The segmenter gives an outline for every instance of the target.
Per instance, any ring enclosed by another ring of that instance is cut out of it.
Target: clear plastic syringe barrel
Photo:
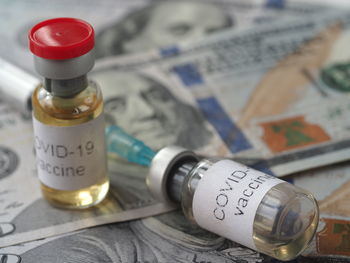
[[[293,259],[301,253],[308,246],[312,239],[317,228],[319,216],[318,206],[313,196],[309,192],[286,182],[278,184],[270,189],[265,195],[259,205],[255,215],[253,226],[253,240],[258,251],[284,261]],[[202,160],[192,168],[189,175],[184,178],[181,196],[181,206],[186,217],[196,223],[193,213],[193,198],[199,182],[207,170],[217,161],[215,160]]]

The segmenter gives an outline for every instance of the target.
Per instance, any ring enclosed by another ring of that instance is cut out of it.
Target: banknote
[[[317,260],[324,262],[348,262],[350,258],[349,228],[350,224],[349,198],[350,192],[350,162],[343,162],[343,163],[316,169],[292,176],[294,184],[310,191],[314,194],[319,203],[320,213],[320,220],[316,235],[309,248],[305,251],[304,255],[316,261]]]
[[[233,243],[190,224],[179,211],[163,215],[129,222],[101,226],[55,237],[0,249],[0,261],[13,263],[22,262],[64,262],[68,263],[89,262],[159,262],[221,262],[225,263],[232,262],[244,262],[249,263],[262,262],[265,258],[256,252]]]
[[[349,159],[349,139],[348,135],[350,127],[350,122],[348,116],[350,110],[349,95],[335,99],[322,101],[322,107],[317,103],[311,103],[306,107],[297,110],[291,111],[287,114],[275,115],[271,117],[257,119],[251,122],[251,126],[248,131],[253,139],[259,138],[276,152],[290,149],[290,152],[282,155],[282,157],[276,157],[268,160],[267,163],[272,167],[276,174],[286,174],[315,167],[315,163],[318,166],[344,161]],[[302,151],[292,151],[298,148],[300,144],[304,146]],[[285,163],[279,161],[283,157]],[[316,148],[311,146],[317,144]],[[292,159],[297,161],[286,161]],[[262,145],[261,149],[265,148]]]
[[[169,213],[134,221],[100,226],[75,232],[0,249],[0,259],[4,262],[123,262],[277,262],[277,261],[221,238],[197,227],[184,218],[180,211],[174,211]],[[348,262],[349,250],[348,236],[349,216],[349,209],[347,202],[349,193],[348,188],[350,180],[350,166],[348,162],[289,176],[289,179],[297,186],[307,189],[313,193],[319,202],[321,220],[315,237],[307,250],[293,262],[303,263],[310,262]]]
[[[2,174],[1,179],[0,206],[1,238],[0,247],[54,235],[109,222],[122,221],[146,216],[173,209],[155,202],[149,195],[144,180],[147,170],[141,167],[131,165],[120,159],[111,158],[109,165],[112,184],[111,194],[104,203],[97,207],[83,212],[65,211],[50,207],[41,197],[36,174],[30,120],[1,104],[0,137]],[[97,45],[96,50],[98,57],[109,56],[114,54],[101,54],[99,46],[104,44],[105,38],[109,39],[110,29],[137,21],[145,25],[145,17],[158,19],[156,9],[169,10],[160,12],[167,18],[170,10],[190,10],[190,17],[195,17],[197,21],[190,21],[186,25],[176,23],[168,30],[180,33],[193,27],[197,28],[203,25],[201,21],[202,13],[192,15],[200,11],[213,17],[207,20],[214,22],[198,30],[199,36],[229,28],[235,31],[278,18],[282,19],[325,11],[325,7],[313,5],[274,4],[268,1],[233,1],[229,3],[225,1],[168,1],[164,2],[148,1],[105,1],[92,9],[90,1],[54,1],[50,2],[37,0],[29,4],[25,1],[1,2],[0,15],[8,20],[7,26],[0,26],[1,39],[8,44],[0,46],[0,56],[32,72],[32,59],[28,52],[26,35],[30,27],[38,21],[55,16],[77,16],[93,23],[97,33]],[[136,101],[137,96],[129,98],[137,102],[133,107],[142,109],[143,113],[153,115],[157,118],[143,118],[139,113],[137,117],[129,114],[110,114],[120,109],[119,101],[125,106],[126,98],[116,92],[110,100],[106,96],[107,123],[125,126],[130,123],[135,134],[151,144],[153,148],[158,149],[171,143],[197,148],[212,137],[220,140],[211,126],[207,125],[196,109],[180,100],[173,104],[171,94],[167,91],[157,92],[157,83],[150,78],[140,77],[132,72],[130,77],[133,84],[128,84],[128,80],[123,80],[125,84],[140,88],[137,94],[161,108],[154,113],[151,108],[142,108],[142,103]],[[185,123],[194,123],[193,135],[189,136]],[[149,28],[156,40],[163,32]],[[179,122],[175,113],[186,117],[185,122]],[[141,89],[145,83],[151,92],[145,92]],[[170,36],[163,45],[170,45],[172,41]],[[152,43],[149,48],[160,47]],[[129,74],[124,74],[123,78],[128,79]],[[160,98],[164,105],[157,102]],[[197,36],[192,33],[187,36]],[[38,7],[42,10],[38,14]]]
[[[347,128],[337,114],[338,109],[328,105],[337,103],[340,98],[349,98],[348,73],[350,53],[346,50],[349,38],[350,12],[336,12],[322,17],[316,16],[300,21],[276,24],[238,32],[227,31],[208,37],[199,44],[180,45],[177,55],[156,58],[152,55],[140,57],[109,58],[99,62],[96,68],[96,80],[100,82],[106,98],[106,108],[110,115],[123,116],[135,115],[135,121],[128,124],[114,116],[115,121],[135,136],[159,148],[150,138],[151,130],[147,135],[133,131],[137,118],[149,114],[162,120],[161,126],[175,137],[184,130],[182,138],[170,141],[191,148],[204,155],[215,155],[265,160],[270,164],[271,172],[279,176],[344,160],[350,157]],[[143,101],[132,107],[132,112],[128,111],[128,101],[123,99],[123,107],[119,107],[117,101],[111,98],[124,91],[131,97],[138,92]],[[306,116],[318,110],[330,116],[317,125],[312,120],[296,119],[288,119],[291,113],[298,111],[299,116]],[[141,93],[141,86],[149,86],[148,90],[156,91],[156,86],[165,86],[172,95],[153,92]],[[189,105],[200,114],[193,118],[187,109]],[[133,70],[144,77],[133,77],[127,73]],[[165,118],[166,108],[173,108],[169,112]],[[160,100],[157,106],[149,106]],[[173,125],[165,120],[173,119]],[[184,103],[170,103],[170,100]],[[161,132],[158,127],[153,132]],[[190,121],[194,119],[201,120],[200,122]]]
[[[41,196],[39,182],[37,177],[33,144],[33,135],[31,122],[28,118],[17,113],[1,103],[0,108],[0,215],[0,247],[69,232],[79,229],[107,223],[129,220],[172,210],[173,207],[157,203],[148,192],[145,182],[147,171],[144,167],[128,164],[122,161],[111,159],[109,163],[109,173],[111,184],[111,190],[106,200],[96,207],[82,211],[56,209],[50,206]]]
[[[148,216],[174,209],[155,202],[149,195],[144,182],[144,178],[147,172],[145,168],[131,165],[113,156],[109,163],[112,188],[110,195],[105,202],[95,208],[81,212],[59,210],[51,207],[41,198],[36,174],[30,122],[24,117],[4,107],[1,116],[0,142],[2,147],[1,160],[2,169],[0,199],[1,247],[64,233],[96,225]],[[202,149],[198,152],[231,156],[230,151],[223,141],[222,135],[197,106],[197,97],[186,89],[181,89],[176,71],[167,71],[166,65],[157,64],[129,71],[122,70],[120,74],[113,74],[128,93],[123,95],[122,89],[108,89],[115,86],[116,80],[110,80],[103,69],[96,69],[95,77],[100,79],[105,92],[107,123],[121,125],[134,135],[150,144],[155,150],[171,143],[185,146],[192,149]],[[156,13],[156,8],[173,10],[174,1],[169,1],[165,4],[142,1],[123,1],[122,5],[111,1],[92,9],[85,0],[74,6],[72,2],[64,1],[48,4],[38,0],[30,5],[18,1],[1,6],[1,15],[7,19],[8,25],[0,29],[1,38],[9,45],[1,45],[0,55],[25,69],[32,70],[31,57],[27,51],[25,35],[29,28],[39,20],[58,15],[78,16],[92,22],[96,28],[98,42],[103,44],[110,39],[110,28],[115,26],[119,28],[124,19],[131,28],[135,27],[133,19],[145,24],[145,16]],[[205,13],[214,9],[213,24],[200,30],[199,35],[209,32],[237,31],[249,26],[272,21],[286,13],[286,19],[292,19],[296,15],[304,16],[310,13],[320,13],[321,9],[302,5],[297,8],[289,8],[285,5],[272,4],[273,1],[261,2],[257,5],[233,1],[232,4],[225,1],[205,2],[193,1],[185,4],[186,10],[201,10]],[[165,38],[167,42],[159,45],[138,40],[131,44],[119,44],[142,50],[155,47],[161,48],[157,52],[162,56],[172,55],[177,52],[176,48],[162,48],[173,43],[170,38]],[[181,33],[198,24],[196,21],[185,25],[175,25],[170,31]],[[122,54],[126,52],[102,54],[99,50],[108,50],[97,46],[96,51],[99,57]],[[160,36],[164,37],[163,31],[156,31],[152,27],[147,30],[155,33],[154,39]],[[222,11],[230,13],[223,19],[216,19]],[[200,261],[205,260],[196,254],[191,259]],[[173,61],[170,67],[176,67],[180,61]],[[131,9],[135,9],[135,14],[127,15]],[[135,35],[151,35],[146,32]],[[19,15],[18,10],[22,10],[23,16]],[[228,254],[236,252],[227,249]],[[214,4],[220,8],[210,8]],[[42,13],[38,15],[38,5]],[[250,156],[260,158],[258,154]],[[199,39],[194,38],[188,41],[194,41]],[[143,225],[150,221],[144,220]],[[114,35],[112,29],[112,44]],[[192,33],[188,36],[197,36]]]
[[[94,1],[71,1],[67,0],[59,1],[34,0],[30,2],[23,0],[16,1],[0,1],[0,16],[8,23],[0,25],[0,36],[5,45],[0,46],[0,56],[10,62],[34,73],[32,64],[32,56],[28,50],[27,38],[28,30],[39,21],[58,16],[81,18],[91,23],[96,31],[96,54],[98,58],[124,54],[137,53],[156,48],[157,53],[167,54],[172,52],[172,46],[179,41],[198,40],[208,35],[213,35],[218,32],[228,30],[238,30],[265,24],[274,23],[279,20],[290,18],[302,18],[310,14],[327,12],[330,7],[320,4],[309,4],[305,2],[279,0],[275,1],[267,0],[190,0],[186,1],[170,0],[165,1],[139,0],[130,1],[120,0],[105,0],[98,3]]]
[[[324,0],[310,0],[307,2],[311,3],[324,4],[326,5],[337,6],[341,8],[349,8],[350,6],[350,5],[349,1],[345,0],[336,0],[332,1]]]

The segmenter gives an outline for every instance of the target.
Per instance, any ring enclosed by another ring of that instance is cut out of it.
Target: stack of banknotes
[[[98,82],[103,92],[107,125],[116,124],[157,151],[166,145],[178,145],[188,148],[205,157],[218,156],[236,160],[293,183],[312,192],[318,201],[320,209],[320,222],[311,246],[294,262],[350,262],[350,117],[350,5],[347,1],[247,0],[108,0],[102,1],[38,0],[30,1],[0,1],[0,15],[6,23],[0,23],[0,72],[3,59],[34,75],[32,57],[27,47],[27,32],[37,22],[48,18],[61,16],[81,18],[90,22],[96,30],[96,65],[90,76]],[[178,208],[157,202],[150,194],[144,182],[148,169],[113,156],[109,158],[109,173],[112,186],[108,198],[96,207],[82,211],[70,211],[53,208],[42,198],[36,172],[31,117],[19,111],[0,96],[0,262],[250,262],[277,262],[265,256],[208,232],[190,223]]]

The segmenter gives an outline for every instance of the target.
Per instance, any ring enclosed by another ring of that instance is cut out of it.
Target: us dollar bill
[[[310,171],[297,174],[290,177],[295,185],[307,189],[312,192],[318,201],[320,212],[320,220],[317,232],[308,249],[303,254],[309,258],[311,263],[312,261],[323,262],[348,262],[350,257],[349,235],[350,217],[348,202],[350,193],[349,189],[350,181],[350,168],[349,161],[321,168],[317,168]]]
[[[128,220],[170,210],[174,208],[158,204],[150,197],[144,183],[144,177],[147,172],[144,168],[130,165],[114,156],[109,165],[112,187],[111,193],[104,203],[97,207],[83,212],[65,211],[50,207],[41,197],[35,170],[33,149],[30,137],[32,137],[30,123],[21,116],[10,110],[5,110],[2,121],[6,127],[1,133],[1,143],[4,147],[2,164],[4,168],[1,178],[1,190],[0,194],[1,247],[22,242],[69,232],[75,230],[105,223]],[[195,99],[186,92],[175,90],[170,93],[168,88],[163,92],[157,92],[157,81],[143,73],[132,69],[130,73],[132,81],[128,84],[128,73],[122,72],[121,76],[127,79],[122,81],[124,87],[138,87],[139,91],[133,94],[129,88],[127,98],[117,95],[118,89],[114,89],[114,85],[105,86],[107,122],[127,127],[130,132],[134,130],[133,135],[140,137],[151,144],[154,149],[158,149],[170,143],[174,143],[194,149],[200,148],[214,138],[218,142],[209,147],[214,147],[212,153],[226,155],[227,149],[214,126],[205,119],[197,108]],[[5,6],[0,10],[8,19],[10,27],[2,27],[0,31],[4,40],[11,44],[1,46],[1,54],[6,58],[27,69],[31,69],[31,57],[27,51],[24,37],[28,29],[39,20],[45,19],[49,16],[56,16],[66,11],[65,15],[78,16],[96,24],[97,31],[102,32],[105,27],[114,23],[114,19],[119,20],[133,8],[142,8],[147,6],[150,2],[142,3],[137,7],[131,6],[113,13],[115,5],[111,1],[102,7],[104,12],[93,9],[86,13],[88,7],[81,4],[74,7],[66,2],[48,6],[39,1],[31,6],[19,1]],[[140,119],[141,114],[115,114],[114,112],[127,107],[126,99],[130,98],[136,102],[134,94],[138,95],[148,102],[156,102],[160,100],[166,105],[157,103],[159,108],[155,111],[148,107],[143,107],[141,103],[132,103],[134,112],[137,108],[141,108],[143,113],[150,113],[158,119],[153,122],[147,122],[150,118]],[[263,14],[260,15],[259,10],[269,6],[261,1],[259,5],[240,5],[247,10],[251,7],[257,7],[250,14],[247,25],[255,24],[255,19],[263,21]],[[310,11],[302,5],[297,8],[283,8],[279,9],[294,14],[299,12],[303,16]],[[169,81],[175,83],[172,78],[157,69],[155,75],[165,83]],[[46,8],[45,16],[39,17],[36,10],[38,6]],[[159,55],[165,55],[172,54],[173,49],[162,49]],[[179,98],[176,104],[172,102],[171,93],[175,94]],[[187,118],[184,123],[179,121],[175,113]],[[151,89],[145,93],[142,88],[145,82]],[[284,12],[276,12],[272,7],[272,13],[278,17]],[[25,11],[24,16],[18,16],[18,9]],[[139,71],[153,71],[152,66]],[[124,123],[131,123],[134,127],[130,128]],[[224,4],[220,7],[226,7],[229,11],[229,6]],[[159,5],[152,2],[152,8]],[[112,94],[108,95],[108,90],[112,90]],[[191,123],[189,131],[187,123]],[[11,46],[11,52],[6,48]],[[209,2],[204,5],[214,4]],[[104,20],[108,16],[110,20]],[[137,78],[142,75],[141,80]],[[254,13],[259,15],[254,17]],[[108,82],[108,78],[103,78]],[[171,110],[167,110],[169,105]],[[237,31],[235,27],[231,28]]]
[[[12,2],[0,1],[0,14],[7,21],[6,25],[0,25],[0,35],[5,44],[0,46],[0,56],[14,64],[34,73],[33,68],[32,56],[28,50],[28,32],[30,28],[40,21],[53,17],[63,16],[81,18],[92,24],[96,32],[96,45],[95,50],[98,58],[135,53],[156,49],[158,53],[170,53],[172,46],[179,42],[202,39],[209,35],[214,35],[218,32],[229,30],[239,30],[264,24],[272,24],[288,18],[300,19],[311,14],[321,14],[326,12],[332,7],[322,4],[308,4],[307,2],[259,0],[190,0],[186,1],[170,0],[165,1],[139,0],[132,1],[118,0],[109,0],[101,1],[98,5],[93,1],[53,1],[37,0],[29,2],[22,0]]]
[[[79,229],[114,222],[130,220],[172,210],[174,208],[156,202],[149,193],[145,183],[145,177],[148,169],[135,165],[128,165],[125,161],[112,159],[109,162],[109,173],[111,188],[108,197],[96,207],[82,211],[56,209],[48,204],[41,195],[39,182],[37,176],[33,143],[33,134],[30,120],[1,104],[0,109],[0,196],[0,247],[69,232]]]
[[[182,139],[174,140],[174,143],[189,147],[204,155],[216,155],[265,161],[270,165],[270,171],[279,176],[348,159],[350,154],[349,147],[348,127],[336,111],[343,111],[347,108],[346,101],[349,97],[349,78],[348,71],[350,55],[346,48],[349,37],[350,16],[349,12],[336,12],[322,17],[315,16],[305,20],[276,24],[239,32],[227,31],[209,37],[199,43],[190,43],[178,46],[177,53],[170,56],[156,57],[154,53],[136,57],[110,58],[100,62],[96,69],[95,78],[100,82],[106,98],[106,110],[117,117],[119,108],[121,115],[126,114],[127,108],[109,105],[114,93],[126,91],[132,96],[134,92],[132,86],[151,86],[150,90],[155,91],[157,86],[162,86],[168,89],[167,95],[161,95],[156,92],[139,93],[147,103],[134,104],[133,112],[140,117],[148,112],[151,104],[158,100],[163,102],[153,107],[152,117],[159,115],[164,122],[162,126],[174,137],[178,134],[183,133]],[[133,135],[149,143],[158,150],[159,146],[145,135],[136,132],[126,123],[121,120],[118,123]],[[165,123],[166,105],[172,109],[168,119],[174,119],[173,124]],[[141,84],[140,77],[130,77],[132,71],[146,80],[149,84]],[[340,109],[333,108],[342,97],[344,101]],[[186,113],[189,106],[200,114]],[[322,121],[318,118],[314,118],[316,112],[323,113]],[[133,85],[128,79],[138,79]],[[182,103],[168,103],[172,100]],[[155,96],[142,96],[149,93]],[[160,131],[156,127],[153,132]]]
[[[10,247],[0,249],[0,261],[5,262],[73,262],[121,262],[200,262],[245,262],[249,263],[262,262],[264,257],[258,253],[249,249],[241,247],[229,241],[201,229],[191,224],[178,211],[163,215],[127,222],[96,227],[76,232]]]

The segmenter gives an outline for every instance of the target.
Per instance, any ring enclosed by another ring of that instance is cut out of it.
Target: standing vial
[[[52,205],[65,208],[84,208],[92,206],[103,200],[109,190],[109,180],[107,174],[107,164],[105,144],[103,103],[101,91],[95,83],[87,79],[87,74],[92,68],[94,64],[94,31],[91,25],[84,21],[72,18],[57,18],[44,21],[34,26],[29,33],[29,43],[30,49],[34,55],[34,65],[38,73],[44,77],[44,82],[36,88],[32,96],[33,116],[33,121],[37,162],[37,167],[43,195]]]
[[[161,201],[169,202],[179,202],[186,217],[203,228],[248,247],[283,261],[291,260],[303,252],[311,241],[317,228],[319,215],[317,202],[311,194],[304,190],[277,178],[252,169],[248,167],[230,160],[210,160],[206,159],[199,161],[195,155],[191,152],[179,147],[171,146],[163,149],[158,152],[152,161],[147,181],[148,186],[154,197]]]

